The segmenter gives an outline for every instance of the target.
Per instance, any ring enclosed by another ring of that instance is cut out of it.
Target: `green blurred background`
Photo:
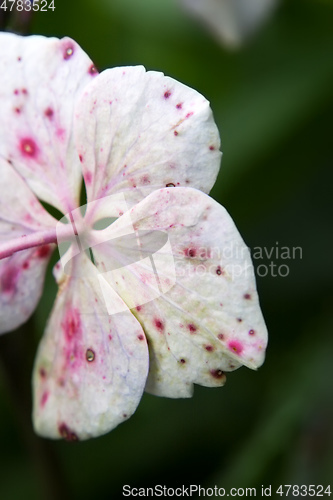
[[[199,23],[187,15],[176,0],[55,0],[56,10],[35,14],[30,32],[60,37],[70,35],[85,49],[100,70],[119,65],[143,64],[148,69],[160,70],[198,90],[209,99],[221,134],[224,155],[220,175],[211,195],[228,209],[249,247],[302,247],[302,258],[283,260],[275,255],[254,260],[256,267],[269,264],[290,266],[286,277],[267,275],[257,279],[262,308],[270,335],[266,361],[257,373],[243,368],[229,375],[225,388],[218,389],[196,387],[194,398],[187,400],[171,400],[145,395],[135,415],[108,435],[82,443],[51,442],[34,436],[29,415],[31,408],[30,380],[34,355],[56,292],[50,269],[43,299],[34,317],[18,331],[0,338],[3,362],[0,372],[0,500],[105,499],[121,498],[123,484],[140,487],[160,484],[172,487],[194,484],[210,487],[258,487],[272,485],[274,490],[281,484],[329,484],[333,476],[333,406],[332,383],[333,324],[332,309],[332,179],[333,51],[333,3],[327,0],[283,1],[270,20],[240,49],[231,51],[217,43],[215,38]]]

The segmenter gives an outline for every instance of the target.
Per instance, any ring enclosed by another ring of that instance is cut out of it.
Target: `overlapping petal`
[[[191,396],[193,383],[209,386],[224,385],[226,372],[244,365],[254,369],[262,364],[267,340],[267,331],[259,305],[250,253],[225,209],[205,194],[190,188],[164,188],[151,194],[106,230],[110,245],[98,245],[92,249],[98,266],[104,272],[103,276],[133,310],[143,327],[149,340],[150,366],[147,390],[155,394],[172,397]],[[148,266],[145,257],[152,257],[157,248],[150,248],[145,244],[143,260],[114,270],[114,251],[112,247],[112,237],[131,230],[131,225],[139,235],[141,230],[146,232],[165,231],[170,243],[170,248],[164,247],[164,266]],[[166,293],[162,289],[167,286],[174,272],[175,266],[176,282]],[[156,294],[154,300],[148,301],[147,296],[152,292]]]
[[[221,155],[219,151],[220,141],[219,136],[208,101],[196,91],[160,73],[152,71],[146,72],[142,66],[117,68],[107,70],[97,77],[85,90],[76,108],[75,127],[78,151],[80,155],[89,202],[114,193],[124,193],[129,206],[133,205],[155,190],[170,184],[177,186],[189,186],[208,192],[212,188],[219,170]]]
[[[0,261],[0,334],[9,331],[25,322],[34,310],[42,293],[45,271],[54,245],[46,245],[21,251]],[[1,194],[0,199],[0,243],[5,242],[13,238],[23,237],[38,231],[54,227],[55,221],[43,208],[24,181],[15,171],[9,163],[0,159]]]
[[[27,181],[30,187],[39,198],[65,212],[78,204],[81,182],[80,162],[73,142],[73,110],[77,96],[96,74],[91,61],[77,43],[68,38],[60,39],[38,36],[22,37],[8,33],[0,33],[0,62],[2,70],[0,92],[0,157],[11,161],[15,168]]]
[[[39,347],[34,369],[33,381],[34,385],[34,408],[33,412],[35,429],[40,435],[55,438],[63,438],[68,440],[85,439],[108,432],[133,414],[141,398],[148,372],[148,351],[146,339],[140,324],[130,311],[125,307],[123,312],[109,316],[107,312],[96,269],[90,261],[83,254],[71,260],[72,276],[76,274],[75,267],[79,266],[82,277],[78,278],[64,275],[58,263],[56,271],[59,291],[46,331]],[[110,288],[108,292],[110,301],[123,302]]]

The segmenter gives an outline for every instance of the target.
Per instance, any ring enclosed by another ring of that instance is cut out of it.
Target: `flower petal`
[[[117,192],[125,193],[127,202],[131,205],[141,200],[151,192],[170,184],[177,186],[191,186],[207,192],[213,187],[219,168],[221,159],[219,136],[208,101],[196,91],[160,73],[152,71],[146,72],[143,66],[116,68],[102,72],[85,91],[77,105],[75,126],[78,150],[80,154],[89,202]]]
[[[0,261],[0,334],[14,330],[22,324],[26,322],[34,311],[38,303],[42,293],[46,269],[53,249],[54,245],[46,245],[37,249],[26,250]]]
[[[59,291],[46,331],[39,347],[34,369],[34,406],[33,415],[36,432],[42,436],[54,438],[64,438],[68,440],[85,439],[103,434],[115,427],[133,414],[142,396],[148,371],[148,351],[145,335],[139,323],[129,310],[111,316],[107,314],[101,289],[97,278],[96,269],[82,253],[72,260],[73,271],[75,275],[75,267],[80,267],[81,275],[86,270],[87,278],[77,278],[64,275],[56,269]],[[121,300],[113,290],[109,289],[110,300]],[[59,262],[55,268],[61,267]]]
[[[80,92],[96,73],[90,59],[74,41],[68,38],[60,39],[38,36],[22,37],[9,33],[0,33],[0,64],[3,69],[1,78],[0,99],[1,114],[0,123],[0,157],[10,160],[16,169],[27,181],[34,192],[38,197],[65,212],[78,203],[81,181],[80,161],[73,145],[72,128],[74,102]]]
[[[136,301],[133,312],[142,324],[149,342],[150,358],[150,372],[146,389],[153,394],[175,397],[191,396],[193,383],[208,386],[224,385],[226,371],[231,371],[243,365],[254,369],[263,363],[267,339],[267,332],[259,305],[250,253],[225,209],[205,194],[190,188],[174,189],[163,189],[153,193],[129,211],[109,228],[110,246],[112,234],[126,234],[125,227],[130,219],[135,231],[165,231],[169,239],[176,272],[176,283],[164,293],[163,286],[172,277],[173,263],[165,258],[163,266],[157,265],[152,270],[144,262],[113,270],[110,258],[99,246],[92,249],[99,266],[106,271],[104,277],[131,308]],[[156,290],[155,281],[160,285],[158,296],[150,301],[146,301],[147,289]],[[145,247],[145,255],[149,255],[149,248]]]
[[[0,333],[7,332],[16,328],[27,320],[34,310],[41,296],[46,268],[53,249],[55,245],[45,245],[40,247],[22,251],[0,261]],[[14,170],[10,164],[0,159],[1,192],[0,201],[0,242],[6,242],[13,238],[31,234],[36,231],[55,226],[56,221],[45,211],[24,181]]]
[[[247,37],[251,35],[270,16],[279,0],[181,0],[184,5],[190,13],[197,17],[203,24],[206,24],[222,43],[234,47],[241,45]]]

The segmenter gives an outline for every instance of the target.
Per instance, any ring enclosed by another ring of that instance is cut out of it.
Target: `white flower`
[[[147,71],[142,67],[113,68],[98,74],[90,59],[73,40],[34,36],[25,38],[1,32],[0,43],[1,84],[0,89],[0,259],[0,290],[1,332],[8,332],[26,321],[34,310],[41,294],[46,267],[58,237],[72,226],[59,223],[48,214],[37,199],[46,201],[78,224],[76,236],[82,236],[92,248],[95,265],[73,240],[64,270],[59,261],[54,270],[59,290],[44,336],[39,346],[33,374],[34,396],[34,425],[37,433],[51,438],[84,439],[106,433],[133,414],[145,389],[153,394],[171,397],[191,397],[194,383],[213,387],[225,384],[225,373],[244,365],[255,368],[263,363],[267,334],[258,301],[249,253],[226,210],[207,195],[217,176],[221,156],[219,135],[207,100],[195,91],[160,73]],[[121,244],[132,231],[148,236],[139,251],[149,252],[139,261],[128,256],[134,246],[121,250]],[[87,191],[87,210],[83,218],[78,212],[82,173]],[[119,218],[102,232],[94,229],[97,222],[106,217]],[[164,234],[169,246],[154,249],[154,233]],[[159,269],[147,264],[154,252],[160,252]],[[120,306],[115,314],[108,314],[105,299]],[[172,266],[176,271],[176,283],[170,282]],[[128,210],[123,214],[124,199]]]

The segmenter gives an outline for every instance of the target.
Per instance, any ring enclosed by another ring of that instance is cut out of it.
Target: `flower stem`
[[[65,240],[73,234],[72,224],[64,225],[54,228],[36,232],[18,237],[0,244],[0,260],[10,256],[17,252],[51,243],[58,243],[60,238]]]

